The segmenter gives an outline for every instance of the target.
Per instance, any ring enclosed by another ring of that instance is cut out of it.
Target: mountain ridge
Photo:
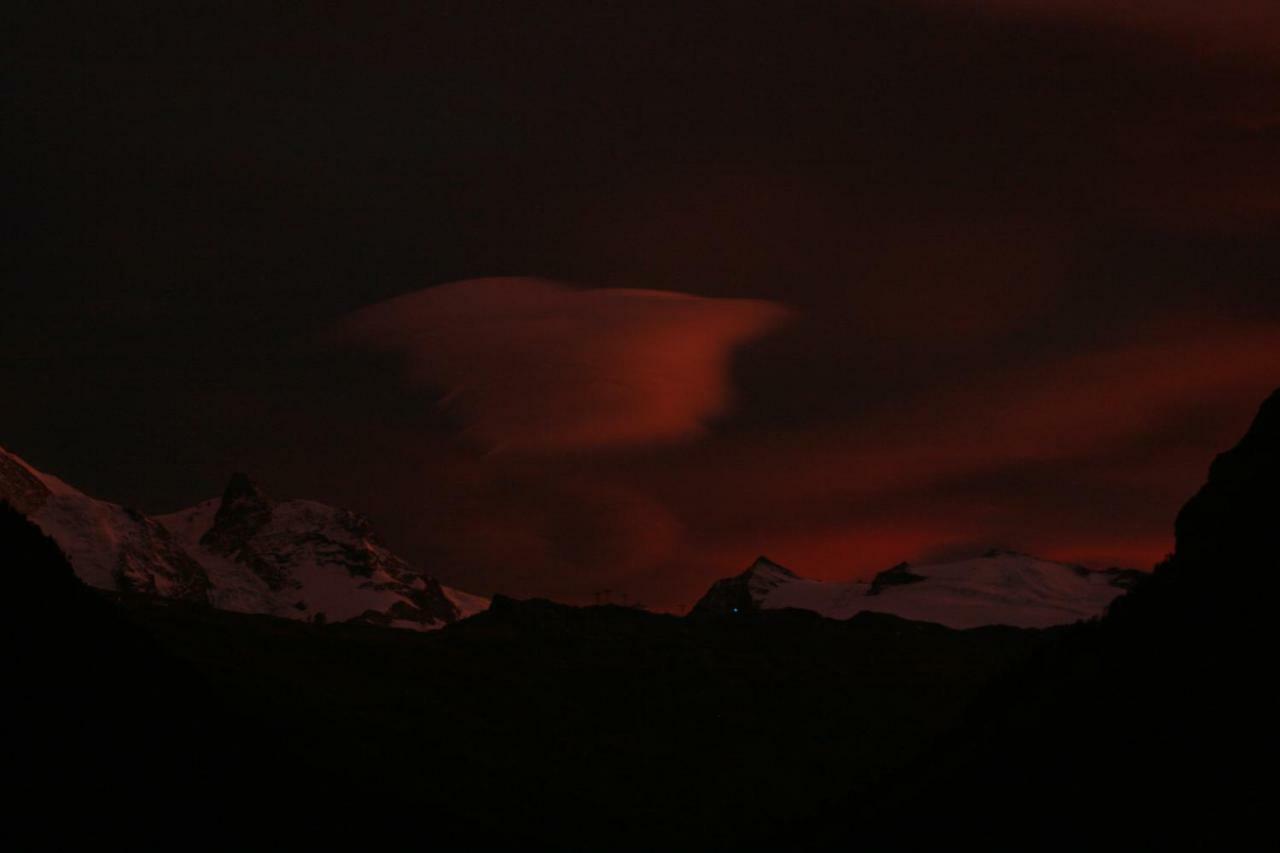
[[[274,500],[243,472],[232,475],[222,496],[176,512],[155,516],[88,496],[0,447],[0,496],[37,524],[66,553],[77,575],[92,587],[212,606],[221,609],[310,621],[359,621],[391,627],[431,631],[488,607],[487,599],[445,587],[386,548],[365,516],[309,500]]]
[[[915,565],[903,562],[877,574],[871,581],[828,582],[808,579],[762,556],[740,575],[716,581],[693,608],[693,614],[723,616],[763,610],[789,608],[808,610],[829,618],[846,619],[864,612],[876,612],[963,629],[997,624],[1034,628],[1052,627],[1101,616],[1112,602],[1124,594],[1143,573],[1126,569],[1089,570],[1075,565],[1049,561],[1005,549],[993,549],[977,557],[949,562]]]

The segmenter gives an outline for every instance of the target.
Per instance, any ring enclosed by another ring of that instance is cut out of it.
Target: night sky
[[[503,1],[270,8],[268,3],[28,4],[4,26],[5,280],[0,327],[0,444],[96,496],[163,513],[218,494],[232,471],[245,470],[277,497],[308,497],[367,513],[394,549],[461,589],[587,602],[602,588],[656,607],[679,608],[762,552],[812,578],[864,577],[893,564],[1002,546],[1094,565],[1150,566],[1172,548],[1172,517],[1280,379],[1280,6],[1270,0],[930,0],[837,4],[589,3],[520,4]]]

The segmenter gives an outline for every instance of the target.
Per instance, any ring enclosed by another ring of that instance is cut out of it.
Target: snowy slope
[[[1112,601],[1124,593],[1137,574],[1131,571],[1094,571],[1007,551],[993,551],[980,557],[945,563],[897,566],[877,576],[873,581],[825,582],[805,579],[762,557],[741,575],[717,582],[695,608],[696,612],[730,613],[748,610],[794,608],[813,611],[830,618],[847,619],[861,612],[880,612],[961,629],[990,625],[1041,628],[1081,621],[1101,615]]]
[[[366,519],[357,514],[310,501],[274,502],[243,476],[234,477],[224,496],[176,513],[154,517],[88,496],[0,448],[0,495],[33,519],[67,554],[77,574],[93,587],[208,603],[221,609],[306,620],[357,621],[422,630],[436,628],[486,609],[489,600],[442,586],[383,546]]]
[[[92,586],[192,601],[207,601],[211,582],[206,570],[181,548],[161,525],[136,511],[87,496],[57,478],[38,471],[0,447],[0,496],[28,515],[44,532],[56,541],[68,557],[80,578]]]

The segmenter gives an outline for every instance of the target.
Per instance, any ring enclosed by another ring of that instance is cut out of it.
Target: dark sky
[[[1172,546],[1171,518],[1280,375],[1280,8],[1268,0],[1138,2],[999,0],[810,4],[594,3],[420,3],[272,8],[264,3],[29,4],[5,25],[6,285],[0,324],[0,443],[98,496],[162,512],[217,494],[232,470],[246,470],[279,497],[309,497],[366,512],[394,547],[463,589],[585,600],[606,587],[659,607],[678,607],[761,552],[816,578],[860,577],[898,562],[999,545],[1064,559],[1148,566]]]

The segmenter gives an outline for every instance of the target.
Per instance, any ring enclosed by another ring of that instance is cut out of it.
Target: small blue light
[[[733,613],[738,613],[739,611],[740,610],[736,607],[733,607],[732,610]]]

